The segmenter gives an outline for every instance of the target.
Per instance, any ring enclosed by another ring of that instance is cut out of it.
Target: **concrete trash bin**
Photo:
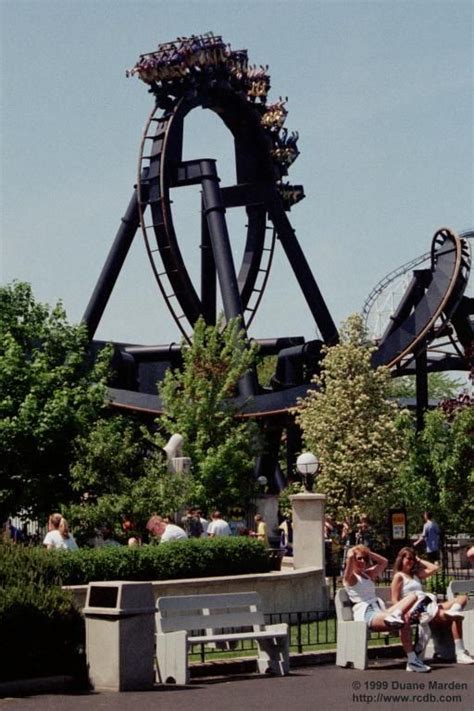
[[[151,583],[121,581],[89,582],[87,593],[86,604],[83,611],[86,623],[86,652],[89,676],[93,688],[97,690],[119,691],[151,689],[154,682],[155,600]]]

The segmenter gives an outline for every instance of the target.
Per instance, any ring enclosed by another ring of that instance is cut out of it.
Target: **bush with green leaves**
[[[104,547],[96,549],[80,549],[76,551],[59,551],[9,545],[0,547],[0,586],[19,586],[25,581],[37,585],[81,585],[100,580],[161,580],[247,574],[268,572],[271,568],[271,563],[265,547],[260,541],[244,537],[222,537],[210,539],[190,539],[134,548],[122,547]]]
[[[417,433],[413,425],[406,430],[408,454],[395,480],[397,504],[406,506],[411,533],[420,532],[423,523],[422,516],[424,510],[431,510],[435,518],[442,528],[444,534],[471,533],[474,529],[474,407],[470,404],[445,413],[442,406],[426,413],[424,420],[424,429]]]
[[[83,678],[85,673],[84,645],[85,641],[84,619],[74,602],[71,594],[57,587],[27,583],[23,581],[13,586],[0,587],[0,681],[65,674]]]

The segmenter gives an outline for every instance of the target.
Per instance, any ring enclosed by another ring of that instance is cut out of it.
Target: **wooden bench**
[[[268,672],[280,675],[289,674],[289,650],[288,627],[286,623],[265,625],[260,596],[255,592],[239,593],[161,597],[157,600],[156,629],[157,680],[161,683],[174,683],[182,685],[189,683],[188,652],[193,645],[228,642],[230,643],[241,640],[255,640],[258,647],[258,669],[260,673]]]
[[[370,635],[370,631],[365,621],[354,621],[352,609],[353,605],[345,588],[340,588],[337,592],[335,598],[337,625],[337,640],[336,665],[344,667],[350,665],[356,669],[365,670],[368,665],[367,645]],[[390,604],[391,591],[390,587],[376,587],[376,596],[382,599],[388,608]]]

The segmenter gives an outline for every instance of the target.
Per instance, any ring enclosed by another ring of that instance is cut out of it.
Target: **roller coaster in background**
[[[210,33],[159,45],[156,51],[142,55],[128,75],[138,75],[156,99],[141,140],[137,185],[83,317],[94,349],[103,346],[93,338],[136,233],[141,230],[154,278],[185,343],[191,341],[194,323],[202,316],[208,324],[216,324],[219,297],[226,321],[239,316],[247,333],[266,289],[277,242],[282,246],[321,338],[307,342],[302,336],[258,340],[261,354],[278,356],[271,387],[262,388],[253,374],[242,379],[237,402],[241,416],[259,418],[268,441],[268,456],[258,464],[272,486],[279,488],[274,475],[282,431],[286,428],[289,467],[300,442],[289,411],[307,391],[313,374],[318,371],[322,346],[338,343],[338,332],[288,218],[291,207],[305,197],[303,187],[285,182],[289,168],[298,156],[298,134],[284,128],[287,112],[284,99],[268,104],[270,81],[267,67],[249,65],[246,50],[233,51],[221,38]],[[465,295],[470,269],[469,232],[459,236],[444,227],[433,238],[429,267],[415,270],[411,281],[380,339],[372,363],[390,367],[395,375],[416,374],[418,408],[421,413],[427,405],[427,372],[438,370],[472,370],[473,360],[473,300]],[[167,368],[180,364],[181,346],[173,344],[155,346],[115,343],[115,378],[109,390],[112,406],[155,416],[163,412],[156,388]],[[235,152],[235,185],[221,186],[215,158],[183,160],[183,142],[187,116],[197,107],[216,113],[231,134]],[[196,288],[186,267],[173,222],[171,190],[193,185],[201,189],[201,220],[197,259],[200,264],[200,286]],[[246,212],[246,234],[241,264],[236,270],[225,212],[233,208]],[[365,318],[390,280],[377,285],[364,307]],[[441,350],[441,342],[449,342],[449,349]]]

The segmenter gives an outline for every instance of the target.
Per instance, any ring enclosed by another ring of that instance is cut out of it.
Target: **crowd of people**
[[[178,38],[174,41],[160,44],[155,51],[141,55],[135,66],[126,72],[127,76],[137,75],[144,82],[156,87],[165,87],[167,91],[173,94],[179,94],[188,81],[200,80],[204,76],[225,76],[244,90],[251,101],[258,99],[265,102],[270,86],[270,78],[267,65],[249,65],[247,50],[232,50],[230,45],[223,42],[222,37],[209,32],[205,34]]]
[[[254,519],[254,529],[248,528],[241,510],[233,512],[227,521],[219,510],[213,510],[208,520],[200,508],[189,506],[182,517],[176,520],[174,514],[160,515],[155,513],[150,517],[142,532],[137,531],[132,521],[127,518],[122,522],[120,534],[115,538],[113,526],[107,523],[99,527],[85,545],[95,548],[108,547],[118,547],[126,544],[130,547],[140,546],[144,543],[157,543],[190,538],[210,538],[235,535],[256,537],[268,546],[269,542],[266,523],[261,515],[257,514]],[[42,544],[48,549],[76,550],[79,546],[69,529],[68,520],[60,513],[52,513],[48,519],[46,535],[36,534],[34,539],[15,526],[10,518],[3,526],[2,539],[14,543]]]

